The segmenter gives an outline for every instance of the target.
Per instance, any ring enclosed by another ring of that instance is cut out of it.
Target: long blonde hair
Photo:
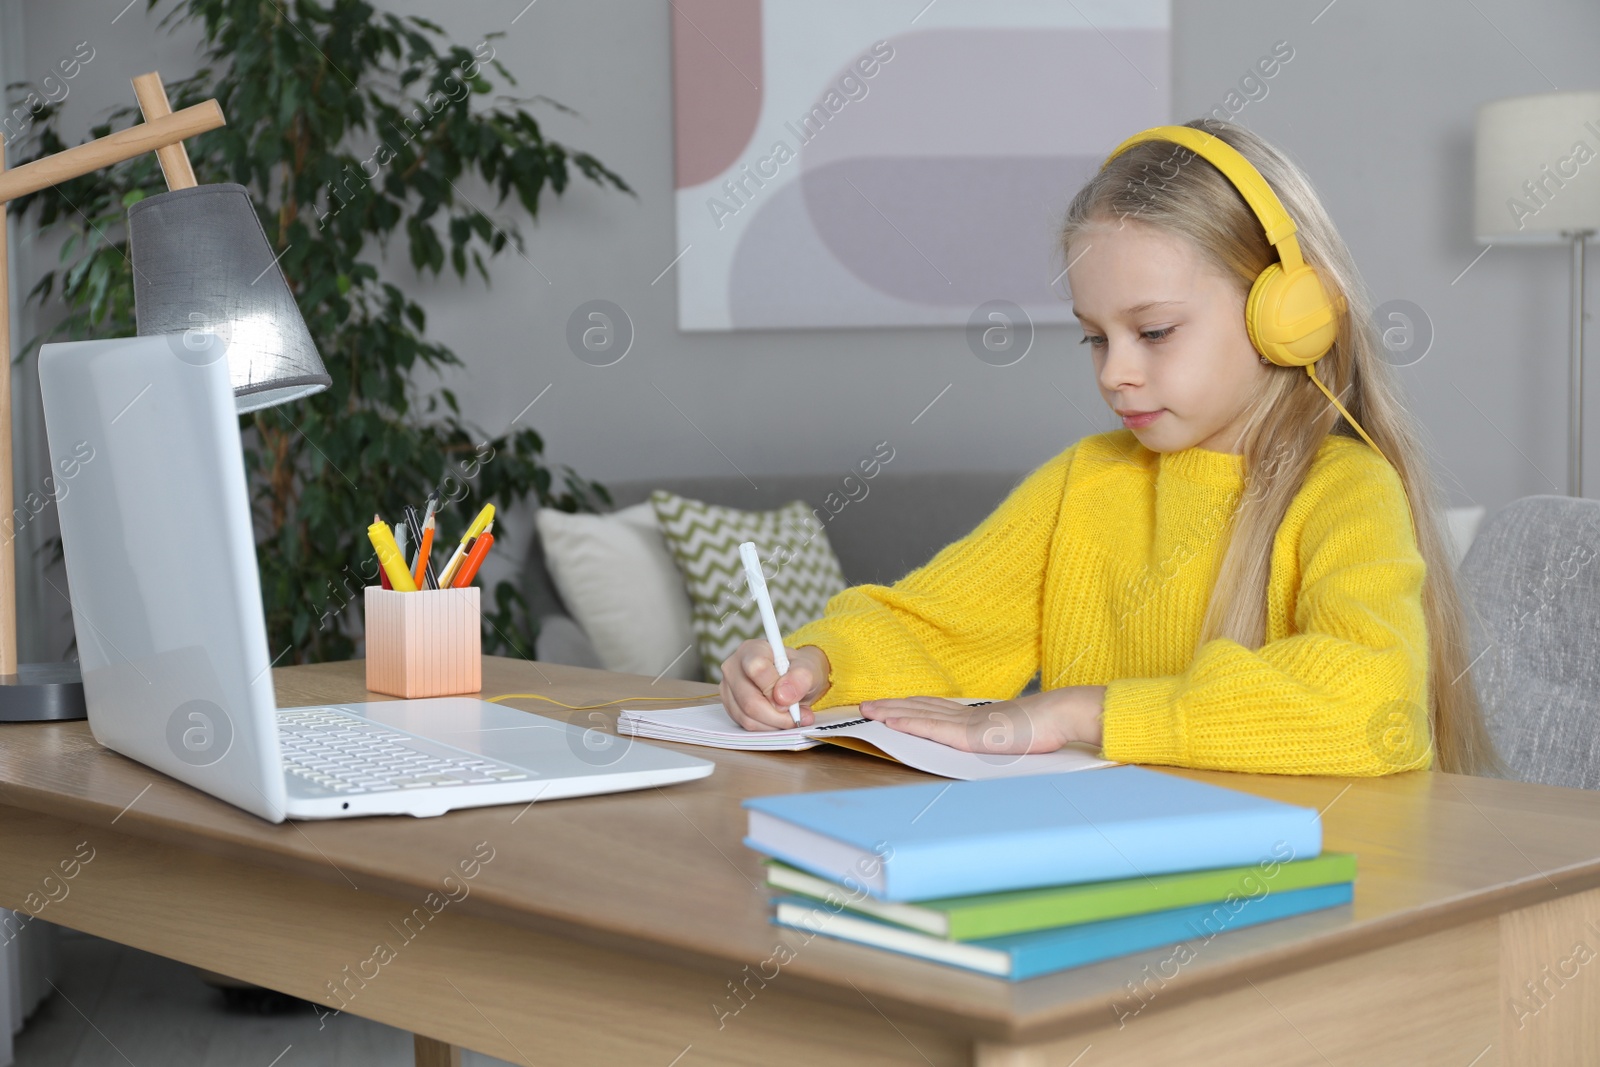
[[[1465,610],[1418,428],[1397,397],[1388,363],[1382,357],[1371,301],[1350,254],[1304,172],[1274,147],[1243,126],[1203,117],[1185,125],[1210,132],[1240,152],[1263,175],[1295,222],[1303,258],[1317,269],[1326,289],[1347,299],[1333,348],[1316,363],[1317,375],[1361,425],[1397,471],[1411,505],[1418,546],[1426,567],[1422,598],[1430,654],[1428,722],[1439,770],[1460,773],[1505,773],[1485,727],[1470,668]],[[1198,641],[1227,637],[1253,650],[1264,643],[1272,547],[1290,502],[1300,490],[1322,442],[1331,433],[1358,436],[1301,368],[1272,367],[1249,409],[1241,443],[1246,481]],[[1068,207],[1059,238],[1063,253],[1091,225],[1130,219],[1186,239],[1225,276],[1238,280],[1241,296],[1276,255],[1254,213],[1226,176],[1198,155],[1172,165],[1180,149],[1171,142],[1150,141],[1127,148],[1085,184]]]

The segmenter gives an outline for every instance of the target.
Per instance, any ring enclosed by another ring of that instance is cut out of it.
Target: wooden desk
[[[757,856],[742,846],[743,797],[912,781],[919,773],[844,750],[757,754],[695,749],[720,765],[710,778],[664,789],[459,812],[431,820],[385,817],[273,826],[96,746],[84,724],[6,725],[0,733],[0,903],[80,930],[346,1010],[422,1035],[418,1049],[447,1062],[446,1042],[525,1064],[1083,1064],[1447,1064],[1453,1067],[1596,1062],[1600,1031],[1600,793],[1420,772],[1375,780],[1181,773],[1323,810],[1326,848],[1358,852],[1360,869],[1353,905],[1194,941],[1186,958],[1164,948],[1015,984],[772,926]],[[485,695],[535,691],[575,705],[646,693],[697,696],[709,687],[490,657],[484,664]],[[359,662],[278,670],[277,691],[284,705],[368,699]],[[568,712],[533,700],[512,703],[586,724],[611,722],[615,712]],[[459,863],[493,852],[466,880]]]

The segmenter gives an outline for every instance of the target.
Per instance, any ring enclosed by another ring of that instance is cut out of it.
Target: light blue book
[[[1321,853],[1322,837],[1318,811],[1131,765],[1075,772],[748,798],[747,846],[880,900],[909,901],[1309,858]]]
[[[1266,893],[1262,895],[1119,918],[965,942],[946,940],[845,910],[835,911],[811,898],[783,896],[775,899],[774,923],[873,946],[1013,980],[1021,980],[1132,953],[1184,942],[1205,942],[1217,934],[1351,902],[1353,883],[1346,883]]]

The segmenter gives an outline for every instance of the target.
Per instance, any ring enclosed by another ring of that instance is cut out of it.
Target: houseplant
[[[542,506],[577,512],[611,501],[603,486],[545,462],[540,434],[521,421],[493,436],[466,421],[451,389],[421,389],[417,381],[462,364],[454,351],[426,337],[425,311],[382,276],[374,259],[403,231],[411,267],[421,274],[489,275],[485,259],[525,245],[515,221],[493,221],[458,184],[476,177],[536,218],[544,191],[563,192],[574,168],[594,183],[633,195],[628,185],[591,155],[546,139],[527,104],[571,111],[546,97],[494,97],[495,82],[516,83],[494,51],[495,32],[469,48],[446,40],[441,27],[423,18],[381,12],[360,0],[177,0],[160,25],[197,23],[202,35],[200,70],[168,86],[175,109],[215,96],[228,125],[189,140],[185,146],[200,182],[236,182],[246,187],[334,383],[328,390],[285,408],[270,408],[241,418],[271,650],[279,663],[349,658],[361,624],[353,603],[378,574],[365,530],[375,510],[392,519],[433,491],[454,502],[446,514],[458,524],[489,500],[503,510],[532,497]],[[135,326],[124,213],[132,203],[166,189],[153,153],[13,202],[18,217],[34,209],[42,232],[65,231],[60,267],[43,275],[28,296],[66,311],[60,322],[25,346],[19,358],[32,358],[41,339],[132,336]],[[514,582],[500,581],[484,614],[485,650],[530,656],[536,631]],[[66,148],[56,128],[57,106],[39,106],[21,163]],[[130,104],[90,131],[98,137],[139,120]]]

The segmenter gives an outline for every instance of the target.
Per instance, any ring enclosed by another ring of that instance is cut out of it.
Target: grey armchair
[[[1472,667],[1491,735],[1515,777],[1529,782],[1600,789],[1600,557],[1600,501],[1539,494],[1514,501],[1484,522],[1460,566],[1465,590],[1476,611],[1472,651],[1479,656]]]

